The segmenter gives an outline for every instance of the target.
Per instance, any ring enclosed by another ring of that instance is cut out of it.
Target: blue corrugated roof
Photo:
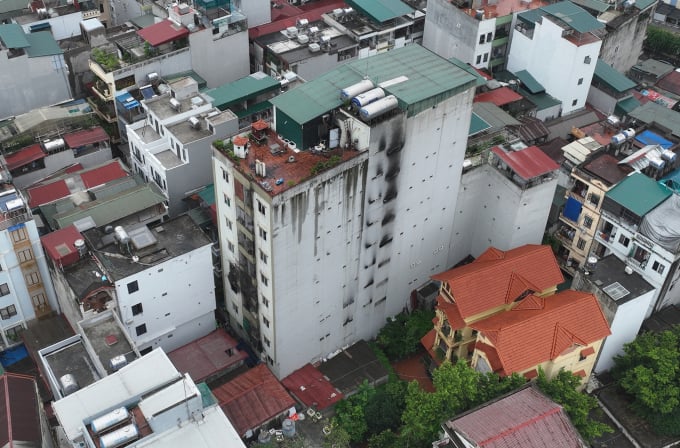
[[[140,106],[140,104],[130,93],[126,92],[116,96],[116,100],[127,110],[129,110]]]
[[[674,144],[655,133],[649,130],[646,130],[636,136],[635,139],[636,140],[644,145],[660,145],[663,149],[668,149]]]

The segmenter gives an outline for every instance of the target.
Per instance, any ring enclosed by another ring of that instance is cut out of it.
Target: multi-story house
[[[629,176],[605,194],[600,221],[595,238],[597,242],[594,253],[600,257],[612,254],[625,262],[628,270],[639,274],[657,290],[646,312],[646,317],[670,304],[680,304],[680,294],[675,284],[680,276],[680,248],[674,224],[678,219],[678,195],[662,183],[637,172]]]
[[[108,38],[108,42],[93,50],[89,63],[90,69],[96,78],[91,90],[93,95],[87,98],[101,118],[116,126],[121,138],[125,138],[125,126],[144,117],[139,103],[144,97],[143,87],[155,84],[169,75],[194,70],[206,81],[208,87],[214,87],[240,78],[248,74],[249,62],[247,18],[236,9],[229,11],[219,8],[220,14],[201,14],[191,6],[183,3],[171,5],[168,10],[168,18],[159,22],[141,29],[127,28],[123,32]],[[223,54],[229,54],[230,64],[214,64]]]
[[[225,150],[214,149],[215,191],[227,308],[233,328],[248,337],[280,378],[308,362],[320,359],[353,342],[374,337],[387,318],[407,307],[408,292],[427,282],[432,272],[455,263],[451,240],[454,233],[455,203],[462,173],[476,77],[452,63],[419,46],[413,45],[347,64],[270,100],[275,108],[275,134],[264,130],[266,123],[254,123],[251,139],[235,137]],[[348,102],[360,103],[370,92],[384,98],[350,111]]]
[[[564,270],[573,275],[578,268],[584,266],[587,259],[591,254],[594,238],[599,225],[603,199],[606,192],[629,174],[631,170],[619,164],[619,160],[607,152],[597,151],[572,169],[569,182],[570,186],[566,193],[566,201],[563,211],[559,214],[560,225],[555,234],[561,245],[557,252],[559,262]]]
[[[598,59],[596,65],[590,89],[588,93],[587,102],[601,112],[609,116],[615,114],[620,117],[627,114],[628,110],[626,105],[630,102],[640,104],[633,96],[633,90],[638,84],[631,80],[601,59]]]
[[[527,70],[545,89],[548,93],[562,102],[562,114],[566,114],[584,107],[593,76],[602,41],[596,33],[605,26],[580,7],[567,0],[518,14],[512,33],[512,43],[507,60],[507,69],[514,73]]]
[[[524,1],[510,0],[500,0],[492,2],[477,0],[470,2],[463,0],[430,0],[427,5],[423,43],[425,47],[445,58],[455,57],[478,68],[486,68],[493,72],[502,69],[506,65],[514,17],[518,12],[543,7],[549,3],[539,0]]]
[[[54,402],[53,407],[58,424],[56,428],[65,444],[74,448],[89,448],[117,446],[154,448],[188,446],[198,448],[214,448],[227,446],[237,448],[246,448],[243,442],[207,387],[197,385],[188,374],[182,375],[173,365],[162,349],[154,351],[96,382]]]
[[[0,251],[0,341],[1,347],[7,347],[19,342],[21,333],[29,321],[50,316],[59,309],[54,289],[50,277],[47,263],[41,244],[35,219],[22,195],[12,184],[6,181],[10,178],[6,170],[2,170],[3,181],[0,185]]]
[[[222,112],[212,106],[208,98],[198,93],[197,81],[187,77],[170,84],[171,92],[143,101],[143,105],[147,118],[127,127],[133,170],[149,181],[154,181],[168,198],[168,212],[170,216],[176,216],[187,209],[186,197],[212,182],[211,169],[212,150],[211,145],[217,136],[227,136],[235,134],[238,130],[238,117],[228,109]]]
[[[187,215],[152,226],[141,225],[94,228],[81,232],[72,226],[42,237],[52,264],[51,271],[58,288],[63,312],[73,325],[85,317],[107,308],[114,308],[136,348],[144,354],[159,346],[170,351],[206,335],[215,329],[215,303],[212,264],[211,243]]]
[[[0,72],[0,95],[3,99],[0,105],[0,118],[6,118],[24,113],[36,108],[66,101],[71,99],[71,92],[68,80],[69,72],[64,60],[63,51],[56,42],[49,31],[43,31],[26,34],[20,25],[14,23],[0,24],[0,64],[2,68]],[[37,90],[35,86],[42,86]]]
[[[526,245],[505,252],[491,247],[471,263],[433,276],[441,285],[433,328],[421,341],[436,362],[464,360],[480,372],[494,372],[503,376],[517,373],[529,379],[536,377],[539,366],[549,379],[563,368],[583,377],[583,385],[589,377],[603,341],[611,332],[596,298],[592,294],[571,290],[556,292],[557,285],[563,282],[563,277],[549,246]]]

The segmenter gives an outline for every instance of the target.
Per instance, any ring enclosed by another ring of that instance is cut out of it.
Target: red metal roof
[[[257,131],[261,131],[269,128],[269,124],[265,121],[261,119],[251,124],[252,129]]]
[[[293,398],[289,395],[281,384],[271,372],[265,364],[260,364],[252,369],[240,375],[233,380],[212,390],[220,406],[234,426],[240,436],[244,436],[249,429],[253,430],[279,415],[296,404]]]
[[[87,189],[104,184],[113,180],[128,176],[128,172],[123,169],[119,161],[115,160],[100,167],[81,173],[80,176],[84,185]]]
[[[308,364],[297,370],[287,377],[282,380],[282,384],[300,401],[310,408],[312,406],[319,410],[322,410],[342,399],[343,395],[340,391],[336,389],[320,371],[310,364]]]
[[[35,381],[32,377],[10,373],[5,373],[0,378],[0,446],[42,446],[42,439],[37,391]]]
[[[160,22],[137,31],[137,34],[152,46],[158,46],[178,39],[188,35],[189,33],[188,29],[183,26],[179,26],[167,19]]]
[[[64,135],[63,138],[69,148],[75,148],[109,140],[110,138],[103,128],[99,127],[95,127],[90,129],[76,132]]]
[[[207,378],[221,372],[231,370],[241,365],[248,356],[246,352],[237,349],[238,342],[227,334],[224,329],[217,329],[209,334],[168,354],[169,358],[180,372],[189,374],[195,382],[202,382]]]
[[[527,387],[494,402],[488,403],[445,424],[465,435],[477,446],[485,448],[572,448],[584,446],[579,435],[562,407],[531,387]]]
[[[433,327],[433,329],[429,331],[426,335],[422,337],[420,341],[423,346],[427,351],[432,359],[435,363],[439,364],[438,357],[434,349],[434,343],[436,339],[436,331]]]
[[[26,189],[29,201],[29,207],[34,208],[52,202],[70,195],[70,191],[65,181],[63,179],[55,182]]]
[[[538,245],[525,245],[505,252],[492,247],[482,254],[472,263],[443,272],[431,278],[448,283],[461,316],[465,319],[493,308],[513,302],[516,298],[510,293],[517,290],[519,285],[535,285],[531,288],[535,293],[563,283],[564,279],[550,247]]]
[[[83,238],[82,234],[78,231],[74,225],[52,232],[40,238],[41,242],[48,256],[54,261],[56,265],[60,265],[64,267],[74,263],[79,260],[79,256],[74,244],[75,241]]]
[[[64,171],[66,173],[72,173],[83,170],[84,167],[79,163],[67,167]]]
[[[306,19],[310,22],[321,19],[321,15],[338,8],[346,8],[347,6],[344,1],[335,1],[333,2],[324,2],[324,5],[305,11],[304,13],[288,17],[283,17],[276,21],[254,27],[249,29],[249,38],[252,40],[265,35],[280,31],[288,27],[295,26],[298,19]]]
[[[45,157],[45,155],[40,144],[35,144],[21,149],[13,153],[6,155],[5,158],[8,170],[12,171],[27,164]]]
[[[519,151],[504,152],[501,148],[497,147],[492,148],[493,153],[503,160],[515,173],[524,179],[528,180],[553,171],[560,168],[555,162],[536,146],[532,146]]]
[[[496,89],[476,95],[473,102],[490,102],[494,104],[499,107],[516,101],[520,101],[523,97],[519,94],[511,89],[507,87],[501,87]]]
[[[603,339],[611,333],[609,327],[597,300],[594,295],[582,291],[566,290],[552,296],[544,297],[528,296],[513,309],[470,324],[470,327],[477,330],[490,340],[502,364],[502,373],[506,375],[516,372],[521,372],[558,357],[577,346],[586,347]]]

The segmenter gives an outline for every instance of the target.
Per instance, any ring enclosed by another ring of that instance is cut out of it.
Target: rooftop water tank
[[[116,409],[93,420],[90,425],[92,431],[97,434],[108,428],[109,428],[126,420],[129,415],[127,410],[124,406]]]
[[[626,139],[630,139],[634,137],[636,134],[635,130],[633,128],[629,128],[622,131],[622,132],[626,138]]]
[[[398,107],[398,100],[394,95],[390,95],[386,97],[376,101],[361,108],[359,112],[360,118],[365,121],[370,120]]]
[[[284,419],[282,425],[282,431],[284,436],[290,438],[294,437],[295,435],[295,423],[293,420],[289,419]]]
[[[100,448],[116,448],[138,438],[139,434],[136,424],[131,424],[106,434],[100,437]]]
[[[360,94],[374,88],[373,82],[367,79],[363,79],[365,80],[360,81],[341,90],[340,95],[342,101],[348,101]]]
[[[65,374],[59,378],[62,393],[65,397],[79,390],[79,386],[76,379],[74,375],[70,374]]]
[[[625,142],[626,140],[626,138],[624,134],[623,133],[619,133],[612,136],[611,141],[612,144],[619,145]]]
[[[46,152],[51,152],[63,149],[65,147],[65,143],[63,139],[59,138],[57,139],[51,140],[43,142],[43,146]]]
[[[366,92],[360,94],[356,96],[351,100],[351,104],[355,107],[360,108],[380,99],[385,97],[385,92],[382,88],[378,87],[370,90]]]

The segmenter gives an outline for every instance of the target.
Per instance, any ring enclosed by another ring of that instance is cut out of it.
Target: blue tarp
[[[577,222],[581,212],[582,208],[582,203],[575,199],[570,196],[565,203],[563,215],[567,218],[572,221]]]
[[[649,130],[645,130],[634,138],[643,145],[660,145],[663,149],[668,149],[674,144],[655,133]]]
[[[129,110],[140,106],[140,104],[130,93],[126,92],[121,94],[116,97],[117,101],[127,110]]]
[[[3,367],[7,367],[28,357],[28,353],[26,348],[23,344],[9,349],[8,349],[1,353],[0,354],[0,362]]]

